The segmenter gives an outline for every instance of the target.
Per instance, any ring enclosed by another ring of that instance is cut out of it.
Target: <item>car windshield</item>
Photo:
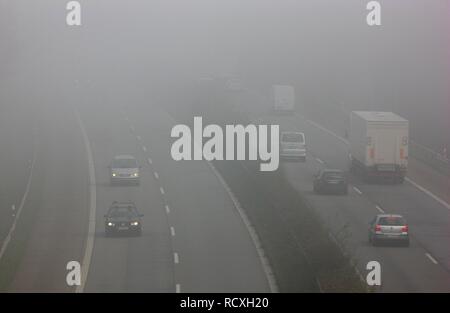
[[[115,208],[112,208],[109,213],[109,216],[114,218],[118,218],[135,216],[136,214],[133,208],[129,207],[119,207]]]
[[[405,220],[401,217],[395,216],[391,216],[393,217],[381,217],[379,220],[378,224],[386,226],[403,226],[406,224]]]
[[[282,142],[297,143],[304,143],[304,138],[303,134],[299,133],[284,133],[281,140]]]
[[[113,168],[137,168],[137,163],[135,159],[128,158],[130,159],[117,159],[113,160],[112,165]]]

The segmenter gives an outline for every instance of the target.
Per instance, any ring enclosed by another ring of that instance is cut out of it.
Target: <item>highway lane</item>
[[[312,177],[322,166],[347,169],[348,165],[347,160],[348,150],[345,144],[340,140],[298,116],[280,116],[269,114],[268,102],[262,102],[260,97],[257,102],[254,96],[245,95],[246,101],[240,101],[249,104],[244,110],[250,112],[253,120],[262,123],[271,123],[280,124],[280,129],[297,129],[305,132],[309,155],[306,163],[283,163],[282,169],[293,186],[298,189],[329,226],[333,234],[340,238],[346,247],[356,258],[360,273],[366,273],[365,264],[371,260],[379,260],[382,266],[383,284],[381,291],[450,291],[450,276],[445,261],[448,257],[449,221],[448,210],[437,202],[408,183],[392,186],[364,185],[356,177],[351,180],[357,189],[351,189],[348,197],[330,196],[317,196],[312,193]],[[368,222],[380,211],[403,214],[408,220],[412,237],[410,248],[390,247],[371,247],[367,241],[367,232]],[[435,264],[429,257],[437,259],[441,263]]]
[[[69,261],[80,260],[83,249],[87,223],[87,204],[89,196],[87,186],[87,172],[86,157],[79,129],[72,110],[70,106],[62,104],[61,99],[53,99],[53,101],[36,103],[39,109],[36,113],[37,126],[36,137],[36,158],[29,193],[10,245],[11,250],[7,250],[5,257],[18,266],[9,289],[10,292],[70,292],[74,289],[66,284],[66,266]]]
[[[94,95],[80,111],[93,149],[97,184],[97,216],[94,248],[85,291],[90,292],[138,291],[147,292],[269,292],[270,288],[267,277],[254,244],[228,193],[206,162],[200,161],[175,162],[170,155],[170,131],[174,123],[164,111],[150,103],[129,104],[123,105],[117,101],[106,101]],[[145,215],[143,222],[143,236],[139,238],[104,238],[103,213],[114,200],[133,200]],[[134,187],[108,186],[107,166],[113,156],[122,153],[135,154],[143,168],[141,186]]]

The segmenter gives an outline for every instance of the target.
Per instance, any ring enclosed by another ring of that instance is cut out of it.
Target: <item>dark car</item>
[[[344,171],[335,169],[323,169],[316,175],[315,175],[313,188],[315,193],[323,194],[327,193],[346,194],[348,193],[348,184],[346,176]]]
[[[107,213],[104,217],[105,217],[105,230],[106,236],[110,236],[121,232],[125,232],[140,236],[142,232],[142,224],[141,219],[143,215],[139,213],[134,203],[132,202],[113,202]]]

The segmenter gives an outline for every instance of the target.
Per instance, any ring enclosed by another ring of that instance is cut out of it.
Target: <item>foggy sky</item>
[[[81,1],[83,26],[75,30],[65,25],[65,0],[0,0],[0,106],[17,99],[23,90],[43,89],[53,93],[52,87],[45,84],[46,77],[91,80],[109,92],[118,92],[114,86],[146,90],[149,85],[165,86],[169,91],[170,86],[204,75],[237,74],[251,86],[263,90],[275,82],[295,85],[300,101],[320,103],[343,103],[350,109],[376,109],[395,110],[412,121],[412,136],[436,148],[449,142],[450,122],[450,60],[450,0],[408,0],[382,1],[382,26],[378,28],[370,27],[365,24],[367,1],[355,0],[336,1],[332,0],[165,0],[109,0]]]

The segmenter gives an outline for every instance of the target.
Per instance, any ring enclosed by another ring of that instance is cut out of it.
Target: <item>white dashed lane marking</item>
[[[159,174],[156,172],[154,172],[154,175],[157,180],[159,178]]]
[[[174,262],[175,264],[179,264],[179,258],[178,253],[175,252],[174,255]]]
[[[363,192],[356,187],[353,187],[353,188],[357,193],[361,195],[362,193]]]
[[[170,213],[170,208],[167,204],[165,207],[167,215],[168,214]]]
[[[147,151],[147,147],[145,146],[142,147],[143,151]]]
[[[165,192],[164,189],[161,187],[160,188],[161,195],[162,193],[164,196]]]
[[[380,206],[376,205],[376,209],[381,213],[386,213],[384,211]]]
[[[433,263],[436,265],[439,263],[428,253],[425,253],[425,254],[431,261]]]
[[[176,293],[180,293],[181,291],[181,285],[180,284],[176,284]]]
[[[150,165],[152,164],[152,159],[151,158],[147,158],[149,159],[147,160]]]
[[[171,234],[174,238],[175,234],[175,231],[174,227],[170,227]]]

